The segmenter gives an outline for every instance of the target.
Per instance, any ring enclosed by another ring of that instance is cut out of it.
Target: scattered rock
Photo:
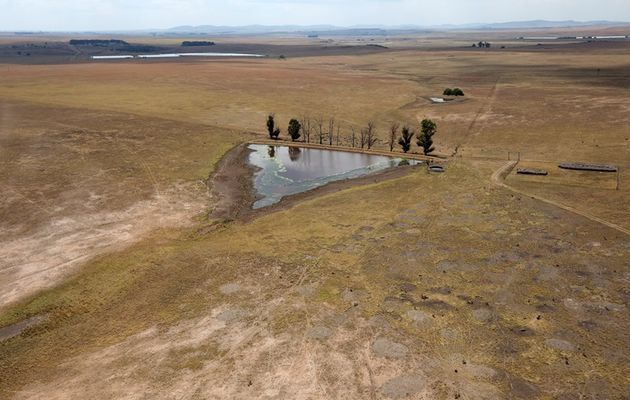
[[[378,338],[373,342],[372,346],[372,350],[376,356],[380,357],[393,358],[400,358],[405,357],[408,353],[408,348],[404,345],[394,342],[386,338]]]
[[[371,318],[370,318],[368,322],[371,327],[378,328],[388,328],[390,327],[390,323],[388,322],[387,318],[381,315],[377,315]]]
[[[311,297],[315,292],[315,288],[311,285],[304,285],[306,286],[301,286],[297,288],[298,293],[303,296],[306,297]]]
[[[414,285],[410,283],[403,283],[401,286],[401,290],[405,292],[410,292],[416,290],[417,287]]]
[[[484,365],[476,364],[470,364],[465,367],[465,371],[476,378],[485,379],[491,379],[497,375],[496,370],[490,367]]]
[[[346,289],[342,294],[343,300],[345,301],[353,304],[358,302],[364,299],[367,297],[367,293],[365,291],[361,290],[350,289]]]
[[[447,295],[452,293],[452,288],[448,287],[449,286],[446,286],[442,287],[433,288],[430,290],[434,292],[440,294]]]
[[[332,331],[330,328],[323,326],[315,326],[309,330],[309,336],[314,339],[322,340],[326,339],[332,335]]]
[[[547,339],[545,342],[548,347],[558,350],[563,351],[575,351],[575,346],[571,343],[567,341],[555,338],[551,338],[553,339]]]
[[[492,317],[492,311],[486,308],[480,308],[472,311],[473,318],[478,321],[481,322],[485,322],[489,321]]]
[[[433,321],[432,320],[431,316],[427,313],[419,310],[409,310],[406,314],[408,318],[412,320],[416,326],[424,326],[429,324]]]
[[[563,300],[563,305],[569,310],[575,312],[579,312],[583,311],[583,307],[580,302],[570,298],[568,298]]]
[[[381,391],[386,397],[394,399],[402,399],[419,392],[425,388],[425,380],[420,375],[404,375],[389,380],[382,386]]]
[[[221,321],[228,323],[238,320],[248,315],[249,314],[245,311],[241,309],[231,309],[233,310],[228,310],[224,311],[219,314],[218,314],[216,318]]]
[[[458,341],[462,339],[462,336],[460,332],[456,330],[449,328],[445,328],[441,330],[441,335],[443,339],[449,342],[454,342]]]
[[[452,261],[445,260],[438,263],[437,268],[440,271],[449,271],[449,270],[457,268],[457,263],[456,263]]]
[[[219,289],[222,294],[226,294],[227,295],[236,293],[240,291],[241,290],[241,286],[237,283],[231,283],[227,284],[221,285]]]
[[[510,398],[525,399],[532,399],[537,397],[539,391],[534,385],[523,379],[516,377],[512,376],[510,379],[510,386],[512,397]]]
[[[420,305],[424,307],[434,309],[432,310],[444,311],[448,311],[453,310],[456,308],[451,305],[450,304],[440,300],[427,300],[422,302],[418,302],[417,305]]]
[[[586,321],[582,321],[578,322],[578,326],[586,330],[591,331],[595,330],[598,326],[596,322],[590,321],[584,320]]]

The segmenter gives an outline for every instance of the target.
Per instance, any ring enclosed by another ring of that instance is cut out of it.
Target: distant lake
[[[255,57],[265,57],[262,55],[257,54],[235,53],[224,53],[208,52],[203,53],[178,53],[158,54],[138,55],[138,58],[167,58],[190,57]]]
[[[241,53],[226,53],[207,52],[203,53],[175,53],[153,54],[147,54],[134,56],[132,55],[118,55],[96,56],[90,57],[94,60],[105,60],[128,59],[140,58],[141,59],[168,58],[193,57],[242,57],[259,58],[265,55]]]
[[[132,55],[112,55],[108,56],[92,56],[92,59],[99,60],[104,59],[102,60],[113,59],[132,59],[135,57]]]
[[[254,189],[259,198],[253,205],[254,210],[278,203],[283,197],[303,192],[323,186],[331,182],[347,179],[356,178],[401,165],[416,165],[422,162],[376,155],[339,151],[282,146],[250,145],[249,164],[260,168],[253,176]]]

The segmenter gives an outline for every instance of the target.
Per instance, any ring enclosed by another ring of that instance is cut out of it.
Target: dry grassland
[[[625,233],[492,184],[489,177],[506,162],[508,151],[521,153],[524,166],[545,167],[552,173],[546,178],[506,177],[507,185],[567,204],[630,229],[628,174],[623,174],[619,191],[612,175],[560,172],[554,166],[563,161],[606,162],[629,168],[630,49],[623,44],[614,50],[486,52],[447,50],[400,51],[372,55],[205,62],[130,62],[53,65],[0,65],[0,191],[0,328],[39,315],[45,320],[0,343],[0,398],[58,399],[69,398],[400,398],[463,399],[534,398],[623,398],[628,391],[628,292],[630,241]],[[438,121],[437,151],[453,157],[444,175],[434,175],[419,167],[406,176],[308,199],[295,206],[247,221],[211,221],[207,216],[215,201],[204,184],[220,157],[235,144],[263,136],[265,115],[275,111],[282,124],[301,113],[336,117],[347,129],[376,119],[382,136],[392,120],[414,124],[426,116]],[[435,106],[426,99],[456,85],[467,92],[465,101]]]

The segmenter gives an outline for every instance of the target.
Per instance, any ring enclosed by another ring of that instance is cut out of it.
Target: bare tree
[[[336,140],[336,145],[339,146],[340,144],[340,135],[341,125],[339,124],[337,125]]]
[[[398,137],[398,131],[400,127],[399,123],[395,122],[391,124],[390,129],[389,144],[390,152],[393,152],[397,137]]]
[[[360,146],[362,149],[366,146],[367,138],[367,130],[365,129],[361,129],[360,132]]]
[[[329,120],[328,137],[329,141],[329,145],[331,145],[332,147],[333,141],[334,131],[335,125],[335,121],[334,117],[331,117]]]
[[[356,132],[355,127],[351,127],[352,132],[351,139],[351,145],[353,149],[356,145]]]
[[[369,121],[371,122],[368,122],[367,127],[365,130],[366,134],[366,143],[367,149],[371,149],[374,144],[379,140],[376,136],[376,127],[373,121]]]
[[[302,127],[303,136],[303,140],[307,143],[310,143],[310,137],[312,129],[312,121],[309,115],[305,113],[302,117],[300,122]]]
[[[320,145],[323,144],[324,131],[323,129],[324,121],[323,116],[320,115],[320,116],[315,119],[315,123],[316,123],[318,129],[319,143]]]

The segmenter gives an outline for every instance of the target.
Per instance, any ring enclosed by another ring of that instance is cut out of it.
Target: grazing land
[[[95,53],[67,44],[71,37],[0,37],[0,356],[0,398],[33,399],[94,398],[426,398],[437,399],[624,398],[630,390],[628,355],[630,248],[630,41],[528,43],[494,33],[461,32],[368,39],[362,38],[244,37],[214,38],[209,51],[266,54],[264,59],[88,60]],[[380,140],[374,150],[388,151],[387,130],[394,121],[419,129],[419,121],[430,117],[439,127],[433,140],[447,172],[435,175],[420,167],[326,187],[253,213],[225,207],[225,192],[249,189],[247,170],[230,150],[239,144],[266,139],[265,120],[273,112],[285,139],[288,120],[305,115],[336,119],[346,146],[348,134],[374,120]],[[188,38],[121,37],[127,43],[176,50]],[[612,164],[619,174],[558,169],[565,162]],[[461,87],[467,96],[439,105],[429,100],[451,87]],[[548,176],[517,175],[515,166],[548,170]],[[494,42],[491,49],[470,48],[479,39]],[[597,32],[618,33],[619,28],[601,28]],[[30,57],[16,54],[30,47]]]

